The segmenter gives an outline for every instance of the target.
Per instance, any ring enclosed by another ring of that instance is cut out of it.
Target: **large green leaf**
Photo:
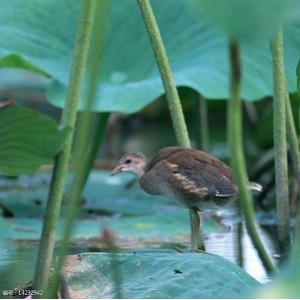
[[[81,1],[66,0],[62,1],[48,0],[10,0],[2,2],[0,14],[0,66],[16,66],[17,56],[19,56],[20,66],[46,74],[54,78],[48,90],[49,101],[58,106],[63,107],[71,57]],[[107,32],[105,41],[103,61],[97,99],[93,109],[97,111],[111,111],[134,112],[140,110],[164,92],[143,23],[135,0],[111,0],[107,16]],[[205,22],[204,17],[195,15],[191,10],[188,2],[184,0],[153,0],[152,3],[167,51],[177,86],[189,86],[209,99],[221,99],[228,98],[228,57],[227,52],[228,40],[219,30]],[[272,67],[267,39],[256,44],[245,44],[242,49],[242,58],[244,74],[242,96],[247,100],[259,99],[272,94]],[[299,26],[288,25],[285,29],[285,51],[287,78],[290,92],[295,93],[295,70],[299,55],[300,44],[299,35]],[[265,17],[263,22],[255,22],[255,33],[263,32],[265,37],[278,22],[287,18],[287,10],[281,8],[286,6],[286,1],[277,0],[275,5],[268,6],[269,11],[263,16],[276,16],[276,18]],[[232,15],[231,6],[225,1],[215,2],[217,14],[223,13],[223,6],[228,6],[224,16],[226,20]],[[290,11],[297,11],[300,2],[291,1],[287,4]],[[252,26],[240,26],[239,34],[246,35],[252,30]],[[81,106],[82,108],[84,96],[82,96]],[[267,31],[263,30],[267,24]],[[238,26],[239,22],[232,24]]]
[[[113,266],[117,269],[114,271],[119,273],[120,281],[120,290],[123,297],[128,299],[145,298],[163,298],[167,299],[178,298],[242,298],[245,293],[253,291],[260,285],[256,280],[246,273],[239,267],[219,256],[210,254],[188,253],[151,253],[130,253],[118,254],[113,257],[108,253],[85,253],[75,256],[69,256],[64,271],[65,278],[71,298],[116,298],[116,285]]]
[[[14,105],[0,109],[0,175],[17,176],[21,174],[27,174],[33,172],[44,164],[52,164],[55,156],[61,149],[69,132],[68,128],[59,129],[54,121],[50,118],[42,114]]]
[[[270,1],[252,0],[188,0],[190,3],[193,10],[200,13],[200,17],[205,17],[215,24],[231,38],[244,43],[251,43],[267,39],[274,34],[280,24],[285,23],[291,23],[299,20],[300,3],[296,0],[274,0]]]

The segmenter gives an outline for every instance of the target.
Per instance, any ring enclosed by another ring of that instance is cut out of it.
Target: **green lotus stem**
[[[287,108],[286,93],[287,92],[284,68],[283,47],[283,42],[282,29],[279,29],[274,37],[270,40],[270,47],[272,56],[273,74],[273,87],[274,91],[273,108],[274,159],[275,167],[276,193],[277,228],[278,238],[281,249],[285,253],[290,243],[289,224],[289,198],[287,164],[287,147],[286,138],[287,119],[286,117],[288,112]]]
[[[232,41],[229,48],[230,52],[231,76],[230,99],[228,105],[227,119],[228,125],[228,135],[230,154],[231,166],[232,164],[234,178],[239,190],[240,207],[245,220],[245,224],[250,237],[255,247],[264,266],[267,271],[274,271],[275,268],[261,240],[257,230],[257,225],[255,221],[254,211],[252,197],[247,187],[246,167],[244,153],[243,154],[242,121],[240,93],[241,75],[241,70],[239,48],[238,44]]]
[[[116,245],[114,236],[110,230],[106,228],[105,227],[102,231],[102,239],[104,243],[108,248],[108,252],[110,253],[110,257],[111,273],[112,280],[115,286],[115,298],[118,299],[122,299],[123,297],[122,287],[123,279],[123,274],[122,270],[120,266],[119,255],[121,249]]]
[[[241,267],[243,268],[244,266],[244,258],[243,245],[242,241],[243,233],[243,226],[242,222],[239,222],[237,226],[236,239],[237,239],[236,246],[236,256],[237,264]]]
[[[34,285],[35,289],[42,290],[46,293],[48,284],[55,242],[55,235],[62,201],[65,182],[69,166],[71,155],[71,150],[73,138],[72,133],[66,142],[64,147],[60,154],[56,157],[50,188],[41,238],[34,278]],[[96,1],[84,0],[82,4],[78,33],[74,50],[70,74],[69,84],[67,92],[65,105],[62,116],[61,124],[74,130],[76,119],[77,109],[88,53],[93,23],[93,17],[95,9]]]
[[[75,220],[78,215],[78,207],[80,204],[81,194],[93,162],[95,148],[93,149],[92,156],[90,154],[86,158],[86,152],[88,148],[89,138],[89,133],[91,130],[93,121],[91,109],[96,96],[98,78],[101,67],[101,51],[104,28],[104,22],[105,18],[107,1],[98,1],[94,0],[93,9],[93,14],[89,17],[92,19],[95,14],[95,23],[92,27],[92,31],[93,35],[89,34],[90,44],[90,58],[92,63],[88,70],[89,79],[87,91],[87,97],[85,103],[84,111],[78,123],[78,130],[77,137],[74,143],[74,176],[70,187],[66,195],[66,203],[68,203],[68,208],[65,217],[66,222],[63,233],[62,243],[59,251],[53,278],[50,288],[51,296],[53,297],[58,289],[60,276],[59,275],[65,259],[65,255],[68,253],[69,245]],[[103,135],[103,131],[101,136],[97,139],[97,143],[100,143]]]
[[[207,100],[203,98],[200,94],[198,94],[199,110],[200,110],[199,114],[200,120],[200,133],[201,149],[204,151],[208,152],[209,150],[209,132],[208,119],[208,115]]]
[[[296,218],[296,223],[294,235],[295,236],[295,240],[291,248],[291,256],[290,261],[291,263],[298,262],[299,262],[300,244],[300,211],[299,209]]]
[[[137,0],[144,20],[155,58],[160,74],[165,91],[167,101],[170,112],[177,143],[181,146],[186,147],[191,147],[187,129],[179,97],[169,63],[167,55],[161,36],[153,11],[149,0]],[[198,249],[204,250],[203,231],[201,224],[202,224],[201,220],[196,220],[202,216],[195,211],[190,210],[190,214],[192,238],[192,251],[196,244]],[[199,236],[195,236],[195,233],[199,233]],[[200,216],[195,218],[196,214]],[[200,224],[200,228],[196,227]]]
[[[285,88],[285,92],[286,98],[285,96],[286,104],[286,109],[287,131],[287,139],[293,167],[295,176],[299,187],[300,187],[300,155],[298,138],[295,126],[294,118],[292,112],[292,111],[289,94],[288,91],[287,87],[285,84],[286,90]]]
[[[85,185],[89,175],[90,171],[92,168],[95,158],[97,155],[100,146],[103,140],[105,134],[108,121],[110,114],[111,113],[98,113],[97,116],[98,120],[96,121],[98,122],[95,131],[95,133],[91,140],[90,145],[84,165],[82,171],[82,175],[81,190],[83,189]]]
[[[168,60],[167,54],[164,46],[158,26],[149,0],[138,0],[138,2],[147,30],[157,64],[160,74],[165,91],[167,100],[171,115],[174,130],[177,141],[179,145],[186,147],[190,147],[190,143],[187,129],[179,97]]]
[[[93,30],[92,42],[90,51],[90,55],[92,63],[89,69],[89,83],[87,93],[85,111],[82,112],[79,129],[78,140],[75,145],[77,150],[76,153],[79,157],[75,157],[79,165],[81,165],[80,174],[81,178],[80,183],[79,190],[82,191],[87,181],[90,171],[92,167],[99,148],[102,143],[110,113],[96,113],[91,112],[91,109],[96,96],[98,81],[100,74],[99,70],[101,70],[102,58],[102,50],[104,31],[104,23],[106,16],[108,1],[102,0],[96,7],[95,26],[97,27]],[[93,125],[92,123],[94,116],[97,120],[97,125],[93,135],[88,142],[89,133]],[[86,141],[85,146],[82,142],[83,138]]]

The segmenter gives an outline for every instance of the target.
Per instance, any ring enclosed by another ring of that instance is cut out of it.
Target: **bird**
[[[159,150],[153,159],[149,160],[143,153],[135,151],[126,153],[119,161],[118,165],[113,169],[111,175],[115,175],[122,172],[128,172],[134,174],[137,178],[142,189],[148,194],[165,196],[174,200],[181,205],[193,211],[201,211],[205,210],[226,208],[236,200],[238,193],[238,188],[234,182],[232,169],[223,162],[206,152],[190,148],[175,146],[169,146]],[[254,182],[248,181],[248,188],[251,190],[261,191],[263,187],[259,184]],[[196,248],[195,243],[191,248]]]

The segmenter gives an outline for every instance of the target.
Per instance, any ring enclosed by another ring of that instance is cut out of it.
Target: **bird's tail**
[[[263,188],[260,184],[253,182],[249,182],[248,185],[249,189],[252,190],[258,191],[261,192]]]

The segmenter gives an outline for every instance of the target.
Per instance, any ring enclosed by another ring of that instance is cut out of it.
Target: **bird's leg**
[[[203,230],[202,217],[200,212],[196,209],[191,208],[193,209],[190,209],[190,215],[191,235],[191,250],[192,252],[205,251],[204,238]]]

